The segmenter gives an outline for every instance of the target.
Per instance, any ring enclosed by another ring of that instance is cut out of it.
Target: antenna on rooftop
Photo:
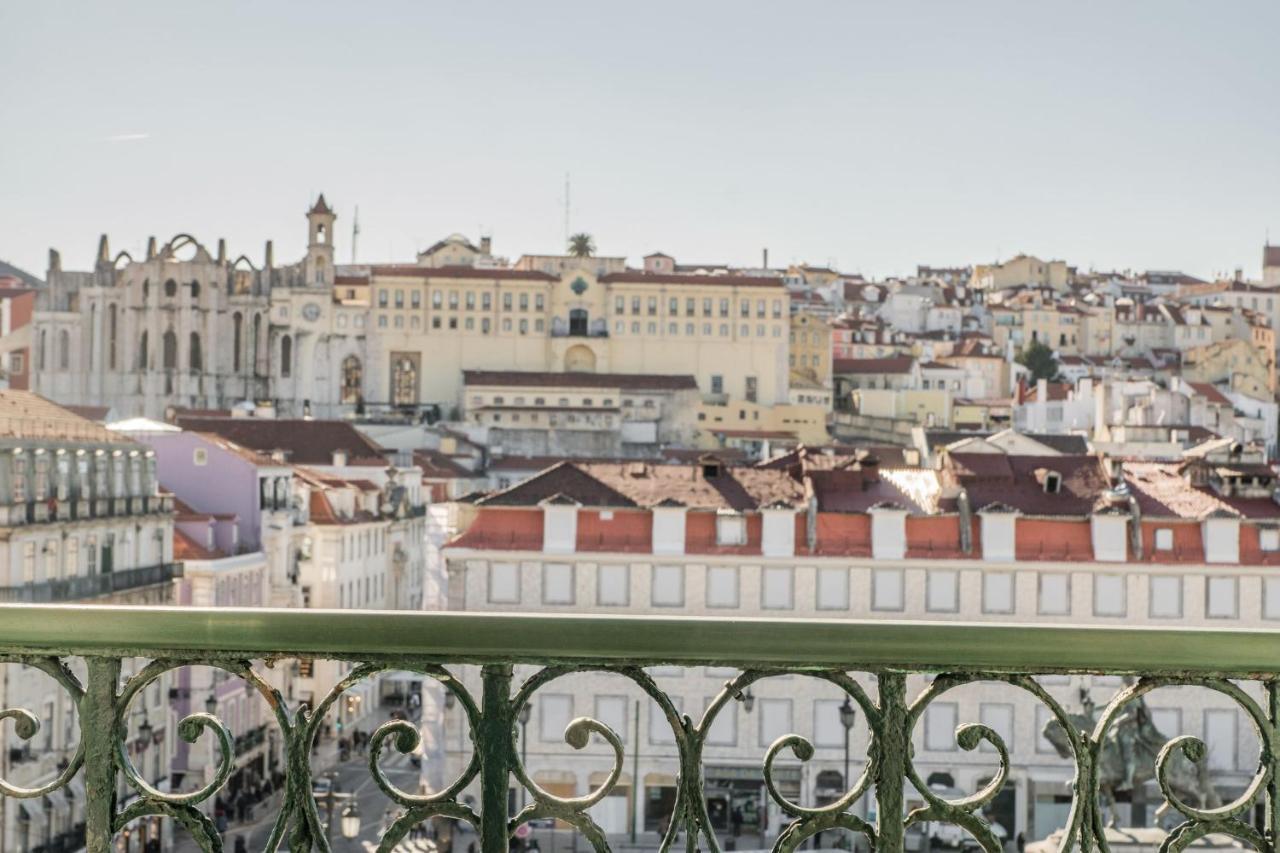
[[[357,252],[357,242],[360,231],[359,224],[359,209],[357,204],[354,215],[352,233],[351,254],[351,261],[353,265],[356,264]]]
[[[565,178],[564,207],[564,241],[567,246],[570,233],[571,188],[570,181],[570,174],[566,171]]]

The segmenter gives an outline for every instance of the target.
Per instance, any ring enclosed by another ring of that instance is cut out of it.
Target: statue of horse
[[[1106,732],[1099,758],[1098,779],[1101,798],[1109,813],[1108,825],[1115,826],[1117,817],[1116,793],[1134,790],[1154,778],[1156,757],[1169,739],[1155,728],[1144,700],[1140,697],[1129,704]],[[1179,751],[1171,756],[1167,776],[1169,784],[1178,798],[1200,808],[1216,808],[1222,805],[1222,800],[1208,778],[1206,762],[1193,763]],[[1069,739],[1055,716],[1044,725],[1043,735],[1063,758],[1073,758]],[[1084,713],[1068,714],[1069,724],[1088,735],[1096,725],[1093,702],[1082,688],[1081,697]],[[1168,806],[1167,801],[1157,813],[1162,813]]]

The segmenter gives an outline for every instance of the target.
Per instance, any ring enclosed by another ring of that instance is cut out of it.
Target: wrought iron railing
[[[876,851],[902,851],[908,828],[927,822],[953,822],[993,853],[1003,843],[983,812],[1009,778],[1009,753],[1000,735],[987,726],[966,722],[954,734],[961,749],[993,748],[994,776],[974,795],[948,799],[928,787],[913,763],[912,734],[933,700],[964,684],[989,680],[1028,692],[1060,724],[1075,770],[1071,810],[1060,849],[1106,849],[1107,806],[1099,776],[1103,746],[1120,716],[1158,686],[1198,686],[1229,697],[1253,723],[1261,755],[1253,778],[1236,800],[1214,808],[1190,802],[1170,778],[1173,760],[1203,761],[1206,744],[1189,735],[1171,739],[1155,759],[1155,780],[1180,820],[1162,849],[1180,850],[1208,833],[1225,833],[1259,850],[1276,851],[1280,824],[1280,785],[1275,774],[1280,730],[1280,632],[1200,629],[1088,628],[984,624],[325,611],[217,610],[9,605],[0,607],[0,659],[40,669],[58,682],[79,708],[80,746],[58,777],[35,789],[0,783],[4,796],[38,799],[84,773],[87,850],[105,853],[128,822],[147,815],[169,815],[197,838],[204,850],[220,850],[218,832],[201,809],[232,773],[235,737],[213,713],[193,713],[178,723],[185,741],[212,735],[222,754],[212,783],[185,793],[163,792],[144,780],[126,750],[125,723],[145,687],[168,671],[187,665],[211,665],[243,680],[269,703],[287,760],[286,788],[266,849],[330,849],[311,785],[313,744],[344,693],[381,672],[410,670],[438,683],[461,706],[477,748],[458,777],[434,793],[412,793],[395,786],[378,761],[386,749],[408,754],[420,744],[416,726],[402,719],[383,723],[369,739],[368,772],[398,810],[381,833],[380,850],[389,851],[423,820],[441,816],[475,825],[480,851],[500,853],[523,824],[555,817],[570,824],[597,850],[608,849],[609,840],[589,812],[618,784],[626,755],[623,738],[603,723],[585,716],[570,721],[563,737],[580,750],[597,734],[611,746],[614,766],[605,781],[584,797],[559,797],[537,785],[522,765],[517,720],[538,689],[575,671],[607,672],[630,680],[659,706],[674,737],[679,763],[676,798],[660,849],[719,850],[703,792],[703,752],[716,715],[760,681],[784,675],[818,679],[839,689],[865,717],[871,738],[860,777],[827,805],[806,805],[792,800],[774,782],[776,760],[789,753],[804,762],[814,755],[814,745],[796,733],[782,736],[765,749],[761,764],[766,790],[788,820],[774,848],[791,851],[819,832],[842,829],[865,837]],[[355,665],[312,709],[288,704],[265,680],[261,663],[291,656],[343,660]],[[1132,674],[1086,731],[1033,676],[1066,673]],[[740,670],[700,714],[685,714],[642,668],[656,665],[736,667]],[[23,740],[33,738],[40,723],[29,709],[0,710]],[[462,665],[480,665],[481,687],[474,696],[456,674]],[[529,793],[530,803],[511,815],[508,794],[512,782]],[[138,657],[152,661],[121,684],[121,659]],[[117,773],[138,793],[126,807],[117,806]],[[865,793],[876,801],[875,819],[861,818],[852,807]],[[908,674],[934,674],[918,695],[907,695]],[[533,676],[514,684],[515,664],[537,666]],[[87,676],[78,679],[69,663],[83,657]],[[907,812],[908,788],[924,803]],[[1258,827],[1251,814],[1258,805],[1266,816]],[[478,801],[460,794],[478,784]]]
[[[11,603],[50,603],[80,601],[169,582],[182,575],[182,563],[163,563],[153,565],[70,577],[8,587],[0,587],[0,602]]]

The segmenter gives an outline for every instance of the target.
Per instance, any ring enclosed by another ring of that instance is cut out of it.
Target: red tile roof
[[[1233,406],[1232,402],[1216,387],[1210,383],[1205,383],[1189,382],[1188,384],[1201,396],[1205,397],[1210,402],[1218,405],[1229,406]]]
[[[903,374],[910,373],[914,360],[911,356],[898,357],[859,359],[834,359],[831,371],[835,374]]]
[[[357,430],[351,424],[339,421],[253,418],[242,417],[212,418],[179,416],[176,424],[186,430],[216,434],[242,447],[267,455],[276,450],[286,450],[288,464],[332,466],[334,451],[346,452],[349,465],[386,465],[386,451]]]
[[[175,529],[173,533],[173,555],[175,560],[208,560],[217,559],[228,556],[219,550],[207,548],[201,545],[181,530]]]
[[[651,507],[671,502],[693,509],[756,509],[779,503],[800,507],[804,500],[804,487],[785,471],[739,467],[722,467],[718,475],[706,478],[701,465],[661,464],[626,461],[605,463],[561,463],[519,484],[480,501],[480,505],[499,506],[535,506],[551,498],[570,499],[588,507]]]

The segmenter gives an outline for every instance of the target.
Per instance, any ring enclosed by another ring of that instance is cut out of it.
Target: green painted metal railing
[[[864,772],[835,802],[815,808],[791,801],[773,783],[773,764],[784,750],[805,761],[815,753],[811,743],[795,733],[778,738],[765,752],[762,769],[769,794],[789,819],[774,848],[791,851],[819,832],[839,828],[863,834],[875,850],[901,851],[909,826],[938,821],[958,824],[991,853],[1001,850],[1001,841],[982,813],[1006,783],[1008,750],[998,734],[984,725],[961,724],[955,738],[968,751],[986,741],[996,752],[1001,766],[988,784],[971,796],[946,801],[923,782],[913,765],[911,734],[931,702],[955,687],[977,681],[1002,682],[1027,691],[1050,710],[1075,764],[1072,810],[1061,848],[1106,851],[1107,793],[1100,779],[1102,752],[1114,723],[1149,691],[1167,685],[1194,685],[1222,693],[1238,704],[1255,726],[1261,755],[1254,778],[1236,801],[1214,807],[1191,802],[1173,778],[1175,761],[1203,761],[1206,745],[1186,735],[1167,742],[1155,761],[1156,778],[1168,803],[1182,818],[1163,848],[1179,851],[1210,832],[1226,833],[1260,850],[1277,851],[1280,809],[1276,770],[1280,732],[1280,632],[1194,629],[1169,630],[975,624],[327,611],[224,610],[0,605],[0,660],[36,667],[56,680],[78,706],[81,738],[73,758],[48,785],[24,789],[0,780],[0,795],[39,798],[85,774],[87,850],[105,853],[128,822],[147,815],[171,816],[208,851],[221,851],[221,837],[201,808],[230,776],[237,738],[213,714],[193,713],[179,722],[179,734],[189,742],[212,735],[222,754],[214,782],[184,794],[158,791],[138,773],[126,749],[125,722],[140,691],[169,670],[188,665],[214,666],[242,679],[268,702],[285,752],[288,784],[266,849],[329,850],[311,786],[313,746],[328,714],[346,691],[383,671],[411,670],[440,683],[457,700],[469,722],[476,751],[459,777],[434,794],[413,794],[396,787],[377,762],[387,744],[404,754],[418,747],[419,733],[409,721],[391,720],[377,729],[369,743],[369,769],[376,784],[400,809],[382,836],[380,850],[390,851],[421,821],[440,815],[474,824],[485,853],[507,852],[509,839],[523,823],[554,816],[568,822],[599,851],[609,842],[587,811],[609,794],[622,773],[625,751],[621,737],[599,721],[582,716],[568,724],[565,741],[580,749],[597,733],[611,745],[616,761],[607,781],[583,797],[558,798],[533,783],[522,766],[517,740],[518,713],[538,689],[560,677],[582,670],[614,673],[631,680],[661,708],[674,735],[680,766],[675,807],[660,847],[719,850],[702,791],[702,757],[707,735],[718,713],[759,680],[786,673],[821,679],[841,689],[865,716],[871,736]],[[333,658],[358,664],[312,708],[288,706],[252,663],[295,656]],[[1032,676],[1051,673],[1100,673],[1133,675],[1086,731]],[[683,714],[642,668],[656,665],[732,666],[740,669],[697,719]],[[23,740],[34,737],[40,722],[29,708],[0,709]],[[472,696],[448,665],[480,664],[482,695]],[[511,781],[528,791],[532,802],[512,817],[507,810]],[[911,673],[937,674],[918,696],[908,698],[905,679]],[[874,794],[877,819],[873,824],[852,813],[863,794]],[[121,658],[147,657],[152,662],[121,684]],[[139,794],[126,808],[117,806],[117,773]],[[925,804],[904,815],[906,785],[913,786]],[[514,663],[541,667],[521,684],[513,684]],[[481,793],[475,809],[458,795],[475,782]],[[67,663],[82,656],[88,667],[83,684]],[[1260,684],[1265,708],[1240,685],[1241,680]],[[1259,802],[1267,816],[1261,829],[1249,822]],[[864,689],[854,674],[865,673],[875,689]]]

